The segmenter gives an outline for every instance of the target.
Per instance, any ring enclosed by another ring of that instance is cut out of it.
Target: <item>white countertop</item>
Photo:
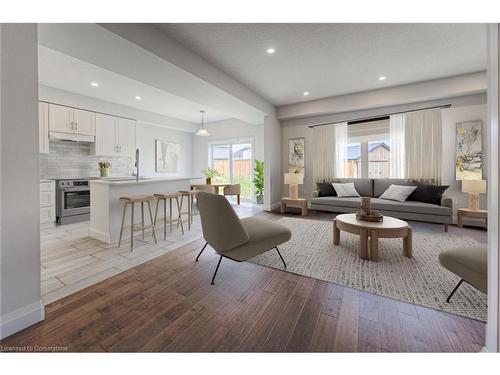
[[[94,179],[90,179],[90,184],[97,184],[118,185],[122,186],[123,185],[131,185],[144,184],[164,182],[172,181],[189,180],[198,179],[191,177],[155,177],[153,178],[141,177],[140,181],[136,181],[135,177],[108,177],[110,178]]]

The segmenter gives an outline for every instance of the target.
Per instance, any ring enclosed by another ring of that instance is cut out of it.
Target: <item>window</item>
[[[383,141],[368,142],[368,178],[386,178],[390,177],[390,140],[381,140]]]
[[[348,150],[347,163],[346,167],[345,176],[349,178],[358,178],[362,177],[361,170],[361,143],[352,143],[348,145]]]
[[[251,142],[235,143],[213,144],[211,148],[212,168],[219,172],[221,176],[216,180],[225,183],[239,183],[241,186],[241,197],[251,199],[253,195],[252,173],[253,171],[253,146]]]

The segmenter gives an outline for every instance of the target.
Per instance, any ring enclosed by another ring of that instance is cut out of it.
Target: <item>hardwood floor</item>
[[[223,259],[214,287],[209,283],[218,258],[212,249],[207,249],[197,263],[193,260],[203,244],[202,240],[196,240],[177,249],[46,306],[46,320],[2,341],[3,351],[12,346],[34,346],[45,347],[49,350],[131,352],[141,351],[152,352],[262,352],[300,352],[305,351],[330,352],[478,352],[484,344],[484,323],[397,301],[337,285],[249,263],[238,263]]]

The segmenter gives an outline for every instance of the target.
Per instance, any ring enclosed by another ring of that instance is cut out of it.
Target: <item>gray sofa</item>
[[[343,178],[332,180],[332,182],[353,182],[356,189],[361,196],[365,196],[372,197],[371,204],[372,209],[379,210],[385,215],[407,220],[420,221],[435,223],[444,224],[446,232],[452,221],[452,199],[448,197],[443,196],[440,205],[409,200],[402,203],[379,198],[391,184],[400,185],[417,185],[413,181],[402,179]],[[315,191],[311,200],[310,208],[315,210],[336,212],[339,213],[354,213],[359,209],[360,203],[360,197],[350,198],[340,198],[336,196],[328,196],[322,197],[318,196],[318,191]]]

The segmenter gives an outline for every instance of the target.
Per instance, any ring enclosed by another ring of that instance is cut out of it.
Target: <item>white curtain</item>
[[[314,150],[313,157],[313,177],[315,182],[330,181],[335,178],[335,146],[334,142],[335,138],[335,131],[334,124],[315,126],[313,129]]]
[[[334,124],[335,138],[335,177],[340,178],[345,177],[346,165],[347,160],[348,156],[348,122],[343,122]]]
[[[403,114],[390,115],[390,140],[391,144],[390,159],[390,178],[405,178],[405,115]]]
[[[441,184],[442,142],[442,132],[441,109],[428,110],[411,112],[405,114],[405,170],[406,178],[418,180],[424,182],[436,184]]]

